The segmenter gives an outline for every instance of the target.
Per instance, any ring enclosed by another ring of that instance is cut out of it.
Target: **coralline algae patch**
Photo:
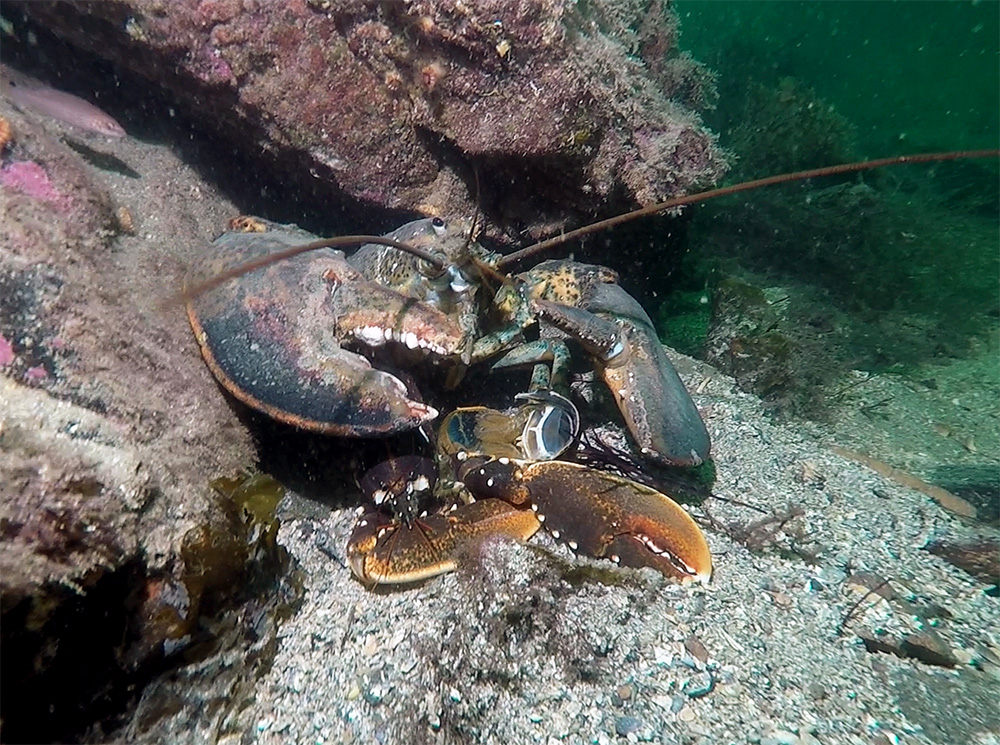
[[[11,342],[5,338],[1,333],[0,336],[0,368],[11,364],[15,359],[15,354]]]
[[[55,207],[62,212],[68,211],[72,205],[71,199],[56,187],[43,167],[34,161],[17,161],[6,164],[0,169],[0,186],[19,192],[25,195],[45,202]]]
[[[49,371],[44,364],[27,365],[28,360],[19,357],[12,342],[0,333],[0,373],[8,374],[17,373],[20,367],[20,374],[13,377],[21,377],[25,382],[38,383],[50,377]],[[55,363],[50,358],[49,363]],[[19,362],[23,364],[15,364]]]

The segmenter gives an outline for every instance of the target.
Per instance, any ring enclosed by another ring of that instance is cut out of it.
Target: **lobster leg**
[[[522,344],[515,347],[493,364],[492,371],[534,364],[529,390],[565,389],[570,360],[570,352],[565,342],[560,339],[540,339],[535,341]]]

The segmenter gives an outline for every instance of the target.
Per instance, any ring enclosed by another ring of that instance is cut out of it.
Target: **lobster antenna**
[[[381,236],[353,235],[324,239],[284,249],[236,266],[223,271],[209,279],[185,288],[175,299],[181,302],[187,302],[236,278],[292,257],[323,248],[357,245],[371,243],[387,246],[409,253],[429,263],[439,270],[443,270],[446,266],[441,259],[422,249]]]
[[[478,171],[473,165],[473,170],[475,181],[476,190],[475,207],[469,231],[465,245],[463,247],[462,255],[466,255],[470,245],[474,239],[480,214],[480,202],[481,192]]]
[[[467,250],[469,246],[474,239],[476,230],[481,213],[480,207],[481,193],[481,186],[478,171],[473,165],[473,170],[475,179],[476,191],[475,207],[467,241],[463,249],[463,254]],[[493,280],[499,285],[503,284],[506,278],[504,274],[486,262],[473,258],[473,262],[481,274]]]
[[[566,232],[504,256],[498,264],[498,269],[505,269],[525,259],[580,237],[643,217],[659,213],[669,209],[693,204],[717,197],[753,190],[766,186],[800,180],[865,171],[892,165],[948,161],[961,159],[994,158],[1000,156],[1000,149],[960,151],[907,155],[824,167],[773,176],[674,198],[594,223]]]

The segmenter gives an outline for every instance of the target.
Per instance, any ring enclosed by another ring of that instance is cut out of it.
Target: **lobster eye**
[[[434,231],[439,237],[445,233],[447,226],[445,222],[442,218],[438,217],[434,217],[431,222]]]

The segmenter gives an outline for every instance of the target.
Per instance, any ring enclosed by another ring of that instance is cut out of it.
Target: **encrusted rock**
[[[202,620],[237,596],[253,551],[242,515],[209,488],[209,480],[252,462],[252,445],[194,351],[183,314],[157,310],[153,298],[166,296],[171,278],[155,248],[136,239],[125,259],[110,239],[115,231],[113,199],[72,151],[0,99],[0,111],[18,130],[18,138],[0,165],[0,605],[3,661],[3,739],[13,741],[32,739],[79,740],[85,728],[109,724],[162,661],[191,645],[194,631],[207,632]],[[269,634],[266,621],[253,630],[264,648]]]
[[[677,48],[677,14],[665,3],[571,2],[564,0],[474,3],[434,0],[405,3],[265,3],[131,0],[113,3],[14,3],[45,29],[167,89],[198,122],[225,135],[246,152],[270,151],[306,184],[318,176],[351,197],[384,207],[448,214],[471,214],[475,166],[490,213],[508,225],[533,232],[567,218],[634,204],[649,204],[715,181],[725,169],[723,154],[694,111],[714,97],[712,75]],[[510,188],[523,182],[531,189]]]
[[[860,627],[855,631],[870,652],[880,652],[892,654],[898,657],[916,659],[927,664],[946,667],[954,667],[959,663],[953,652],[941,636],[929,628],[903,636],[892,634],[879,630],[872,630],[866,627]]]

